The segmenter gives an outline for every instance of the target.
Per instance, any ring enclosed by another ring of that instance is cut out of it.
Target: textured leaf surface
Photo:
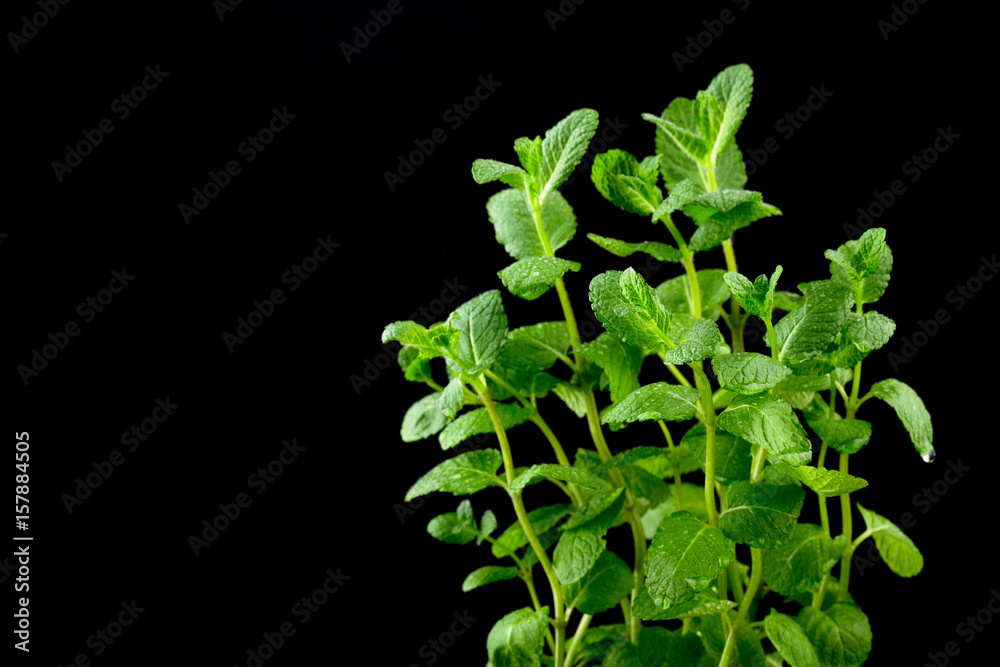
[[[884,517],[857,504],[857,508],[863,516],[867,529],[873,532],[873,538],[880,554],[891,570],[902,577],[913,577],[923,569],[923,556],[909,537],[895,524]]]
[[[708,319],[714,319],[714,312],[730,295],[728,287],[724,280],[725,271],[718,269],[705,269],[697,272],[702,305],[702,316]],[[690,282],[686,274],[682,274],[664,282],[657,286],[656,291],[659,298],[666,308],[676,316],[681,313],[691,313],[693,306],[693,295],[690,288]]]
[[[489,159],[478,159],[473,162],[472,173],[475,182],[483,184],[499,180],[512,187],[524,189],[527,184],[527,172],[520,167]]]
[[[567,530],[562,533],[553,554],[553,568],[557,578],[561,584],[571,584],[581,579],[589,572],[605,549],[605,540],[594,532],[585,528],[572,530]]]
[[[467,576],[462,585],[463,592],[468,592],[485,585],[502,581],[510,580],[518,577],[519,571],[517,567],[493,566],[484,566],[473,571]]]
[[[442,491],[457,495],[470,494],[490,486],[501,486],[500,480],[495,475],[502,462],[502,457],[499,451],[494,449],[484,449],[465,453],[443,462],[424,475],[410,488],[405,497],[406,501],[434,491]]]
[[[622,599],[629,595],[635,582],[632,571],[622,559],[610,551],[604,551],[587,574],[577,582],[563,587],[563,596],[567,603],[584,613],[593,615],[617,606]]]
[[[587,238],[606,250],[619,257],[627,257],[637,252],[642,252],[648,254],[661,261],[678,262],[682,261],[682,255],[676,247],[660,242],[645,241],[632,243],[617,239],[588,233]]]
[[[487,649],[490,662],[488,667],[539,667],[541,663],[541,655],[544,647],[547,624],[548,606],[536,611],[526,607],[507,614],[496,623],[490,631],[487,638]]]
[[[806,305],[787,314],[775,326],[775,330],[779,352],[779,359],[783,361],[800,361],[824,353],[840,332],[846,320],[852,301],[851,291],[847,288],[836,284],[831,281],[818,281],[799,287],[806,287]]]
[[[541,535],[554,526],[572,509],[572,505],[566,504],[557,504],[537,508],[529,512],[528,518],[535,533]],[[519,521],[514,521],[501,535],[491,549],[493,555],[498,558],[505,557],[509,552],[513,552],[529,543]]]
[[[506,343],[497,362],[505,368],[531,373],[548,369],[562,356],[566,356],[570,343],[569,336],[565,321],[544,322],[515,329],[510,332]]]
[[[727,390],[742,394],[755,394],[770,389],[791,374],[791,370],[779,362],[763,354],[743,352],[717,356],[711,361],[720,386]]]
[[[804,490],[796,485],[752,484],[743,480],[731,483],[727,490],[727,509],[719,515],[719,525],[724,534],[731,539],[757,548],[771,549],[789,540],[795,527],[805,496]]]
[[[598,112],[587,108],[574,111],[546,132],[541,144],[541,160],[538,171],[540,186],[539,200],[546,200],[549,194],[557,188],[566,180],[582,159],[597,128],[598,122]]]
[[[830,538],[821,527],[813,524],[801,523],[795,526],[791,539],[778,547],[764,552],[763,578],[769,587],[784,596],[790,596],[806,590],[816,583],[836,565],[848,544],[846,536],[840,535],[835,540]]]
[[[629,292],[623,288],[623,278],[628,272],[608,271],[594,277],[590,284],[589,297],[595,314],[609,332],[629,344],[645,348],[653,348],[661,345],[669,329],[669,315],[657,298],[651,301],[638,284],[643,279],[629,276]],[[651,289],[641,283],[652,293]]]
[[[729,600],[721,601],[716,596],[708,594],[697,594],[688,601],[663,608],[654,604],[646,586],[643,586],[637,594],[633,608],[633,614],[643,620],[666,620],[690,618],[721,613],[736,606],[735,602]]]
[[[643,386],[630,394],[602,417],[602,423],[626,423],[651,420],[682,421],[691,418],[699,411],[698,403],[699,395],[697,390],[690,387],[683,387],[665,382],[659,382]]]
[[[767,394],[759,394],[751,396],[738,396],[719,417],[717,423],[719,427],[754,444],[764,448],[774,457],[791,465],[801,465],[811,460],[811,446],[790,405],[785,401],[775,396]]]
[[[459,444],[468,438],[475,435],[494,432],[494,427],[486,408],[478,408],[464,413],[444,428],[439,435],[439,441],[442,449],[447,450]],[[499,403],[495,407],[505,429],[510,429],[525,422],[532,415],[532,410],[519,405]]]
[[[736,481],[746,481],[750,480],[752,461],[750,442],[724,431],[716,430],[715,439],[715,477],[717,482],[724,485],[728,485]],[[706,427],[702,424],[697,424],[684,435],[680,444],[689,448],[692,454],[700,463],[701,469],[705,468],[707,455],[706,434]]]
[[[502,282],[513,294],[528,300],[536,299],[545,293],[566,273],[570,271],[579,271],[581,267],[580,263],[553,257],[534,257],[520,260],[498,272]]]
[[[797,620],[817,652],[821,667],[861,667],[867,659],[872,648],[872,632],[868,618],[857,605],[842,601],[834,604],[824,611],[808,607],[804,608],[799,614]]]
[[[539,477],[546,477],[572,483],[585,488],[600,490],[610,489],[611,485],[607,482],[592,474],[579,468],[555,464],[536,464],[519,474],[513,481],[509,488],[512,493],[520,493],[530,482]]]
[[[639,388],[639,374],[643,359],[642,351],[638,348],[624,343],[605,332],[592,341],[584,344],[579,348],[579,353],[602,368],[608,379],[613,402],[618,402]]]
[[[783,658],[793,667],[817,667],[820,663],[818,655],[801,626],[791,617],[772,609],[769,615],[765,617],[765,629],[769,638],[778,650]]]
[[[547,256],[539,237],[531,209],[523,192],[515,189],[507,189],[493,195],[486,204],[489,220],[493,224],[497,241],[503,245],[508,253],[516,259]],[[543,226],[549,239],[553,252],[559,249],[575,236],[576,220],[573,210],[560,193],[554,191],[546,199],[541,207]]]
[[[892,406],[903,425],[907,430],[914,445],[919,454],[926,460],[931,460],[935,455],[933,444],[933,429],[930,415],[923,402],[914,390],[908,385],[896,379],[886,379],[872,385],[868,395],[877,397]]]
[[[693,598],[695,594],[707,588],[734,557],[734,545],[719,529],[704,523],[687,512],[679,512],[663,520],[652,541],[645,562],[645,569],[650,597],[657,606],[683,603]]]
[[[402,440],[406,442],[413,442],[426,438],[439,432],[449,421],[441,410],[439,403],[439,393],[432,393],[415,402],[405,413],[400,432]]]
[[[665,351],[664,363],[677,364],[691,363],[714,357],[725,341],[716,323],[710,320],[701,319],[695,321],[692,325],[681,332],[674,341],[676,346]]]
[[[465,545],[476,539],[478,528],[472,513],[471,503],[466,499],[459,506],[457,511],[439,515],[430,521],[427,527],[428,533],[437,539],[446,543]]]
[[[864,479],[840,472],[836,470],[822,469],[806,465],[795,467],[787,467],[788,473],[819,495],[830,497],[848,493],[852,493],[868,486],[868,482]]]
[[[591,171],[591,177],[597,189],[605,198],[616,206],[628,212],[641,215],[652,215],[662,200],[662,193],[657,185],[658,175],[655,158],[650,168],[643,168],[646,163],[641,164],[632,154],[619,149],[612,149],[595,157]]]
[[[459,354],[461,359],[473,367],[484,368],[497,359],[506,341],[508,330],[507,317],[503,307],[500,290],[491,290],[471,299],[458,307],[450,317],[449,322],[452,326],[460,331],[459,346]]]
[[[856,453],[869,442],[872,432],[872,426],[870,422],[854,419],[809,419],[808,424],[827,445],[842,454],[852,454]]]

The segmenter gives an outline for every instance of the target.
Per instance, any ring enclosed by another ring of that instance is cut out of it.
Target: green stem
[[[764,320],[770,344],[772,357],[775,360],[779,360],[779,351],[775,329],[769,318]]]
[[[682,476],[680,468],[673,461],[676,450],[672,437],[666,424],[662,420],[658,422],[666,440],[671,453],[671,465],[673,472],[677,510],[684,510],[683,493]]]
[[[567,650],[564,667],[571,667],[573,658],[591,621],[592,616],[586,614],[581,617],[575,633]]]
[[[710,525],[718,527],[718,517],[715,498],[715,436],[716,416],[710,383],[703,370],[702,361],[688,365],[694,370],[696,384],[700,394],[700,400],[705,419],[706,435],[706,450],[705,483],[704,490],[707,510]]]
[[[681,386],[689,387],[691,386],[690,382],[687,380],[676,366],[672,364],[665,364],[665,365]]]
[[[731,332],[732,346],[733,352],[744,352],[743,329],[743,325],[744,321],[739,303],[734,299],[730,299],[731,303],[731,314],[728,320]],[[732,243],[732,236],[723,242],[723,248],[725,256],[727,268],[728,272],[737,272],[738,268]]]
[[[536,412],[528,419],[533,423],[541,430],[550,444],[554,452],[558,462],[562,465],[569,467],[571,465],[567,456],[559,440],[540,414]],[[576,507],[581,507],[585,504],[578,486],[573,484],[568,484],[568,492]]]
[[[736,645],[736,639],[739,633],[743,628],[743,624],[752,603],[755,599],[762,579],[762,550],[758,548],[751,548],[751,577],[746,591],[738,609],[737,617],[727,638],[722,658],[719,663],[719,667],[729,667],[735,657]]]
[[[826,589],[829,581],[829,573],[826,573],[822,579],[818,593],[814,596],[811,607],[818,610],[820,610],[826,593]]]
[[[853,554],[853,549],[849,544],[842,557],[840,571],[840,583],[838,595],[839,600],[845,599],[848,592]],[[849,541],[853,540],[852,511],[849,494],[841,494],[842,534],[846,536]],[[841,473],[848,474],[849,464],[849,455],[841,453],[839,469]]]

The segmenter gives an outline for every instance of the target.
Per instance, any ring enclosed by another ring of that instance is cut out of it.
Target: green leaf
[[[404,372],[405,379],[409,381],[423,383],[433,378],[429,359],[421,358],[419,350],[413,347],[404,346],[399,351],[397,357],[397,361],[400,367]]]
[[[545,293],[568,271],[579,271],[581,267],[580,263],[553,257],[536,257],[520,260],[498,272],[502,282],[513,294],[528,300],[536,299]]]
[[[446,323],[436,323],[428,329],[414,321],[398,321],[385,326],[381,339],[384,344],[392,340],[397,340],[401,345],[415,348],[419,352],[418,359],[430,359],[445,355],[449,350],[454,348],[457,341],[457,330]]]
[[[528,513],[528,519],[535,533],[541,535],[554,526],[572,509],[572,505],[566,504],[557,504],[538,508]],[[498,558],[502,558],[528,544],[528,540],[519,521],[514,521],[495,542],[491,549],[493,555]]]
[[[866,399],[870,396],[874,396],[883,400],[891,406],[906,429],[917,451],[925,461],[931,461],[936,454],[933,445],[933,430],[930,415],[923,402],[914,390],[908,385],[896,379],[886,379],[872,385]]]
[[[457,419],[446,426],[439,436],[439,441],[442,449],[447,450],[459,444],[468,438],[479,434],[494,433],[494,427],[487,408],[478,408],[462,414]],[[527,421],[533,413],[533,409],[514,404],[499,403],[495,406],[504,428],[508,430]]]
[[[507,189],[494,194],[488,201],[486,206],[490,221],[493,225],[497,241],[503,245],[508,253],[516,259],[547,256],[538,234],[533,215],[524,193],[515,189]],[[576,220],[573,210],[560,193],[554,192],[546,199],[541,208],[543,225],[553,251],[560,249],[574,236],[576,229]]]
[[[587,414],[586,401],[586,397],[583,391],[579,387],[567,382],[563,382],[553,388],[553,391],[577,417],[582,418]]]
[[[498,526],[498,522],[495,515],[491,510],[487,509],[483,514],[481,521],[480,534],[477,538],[477,546],[479,545],[496,530]]]
[[[716,431],[715,438],[715,478],[717,483],[727,485],[737,481],[750,481],[752,461],[751,446],[749,442],[724,431]],[[700,463],[703,470],[706,464],[707,451],[706,440],[706,428],[704,424],[697,424],[688,431],[683,437],[680,444],[688,448],[692,454]]]
[[[818,667],[820,663],[816,650],[799,624],[789,616],[772,609],[769,615],[765,617],[764,626],[769,638],[784,659],[793,667]]]
[[[541,157],[541,144],[542,140],[540,136],[536,136],[533,141],[527,137],[521,137],[515,140],[514,145],[514,149],[517,154],[522,167],[533,177],[537,178]]]
[[[823,611],[809,607],[802,609],[797,620],[819,656],[820,665],[827,667],[860,667],[865,663],[872,648],[872,632],[868,618],[857,605],[848,602],[840,601]]]
[[[668,155],[675,164],[676,176],[689,179],[691,171],[686,162],[693,162],[697,165],[707,163],[711,147],[699,131],[694,101],[683,98],[675,98],[660,117],[646,113],[642,113],[642,118],[656,125],[658,129],[658,138],[661,131],[670,142],[663,141],[661,151],[661,142],[657,141],[657,150],[660,155]],[[664,176],[669,188],[673,184],[665,172]]]
[[[858,509],[865,521],[868,532],[872,533],[878,551],[890,569],[898,575],[904,577],[913,577],[923,569],[923,556],[912,541],[898,526],[882,516],[863,507],[856,503]]]
[[[413,404],[405,413],[400,432],[403,442],[413,442],[426,438],[439,432],[449,422],[441,410],[439,403],[439,394],[435,392],[424,397]]]
[[[610,551],[604,551],[590,570],[578,581],[563,587],[563,596],[567,605],[579,609],[582,613],[593,615],[615,607],[623,599],[630,594],[635,581],[632,571],[622,559]]]
[[[596,533],[585,528],[573,530],[567,530],[562,533],[553,554],[553,569],[560,584],[571,584],[581,579],[589,572],[605,549],[605,540]]]
[[[886,344],[894,332],[896,327],[895,322],[889,318],[874,311],[870,311],[860,315],[853,313],[849,313],[845,329],[852,343],[862,352],[867,353],[881,348]]]
[[[526,607],[507,614],[496,623],[490,631],[487,638],[487,649],[490,662],[488,667],[540,667],[546,632],[548,625],[548,607],[544,607],[536,611]]]
[[[609,470],[666,454],[668,450],[664,448],[653,446],[639,446],[623,451],[604,462],[595,470],[595,474],[601,474]]]
[[[475,369],[484,369],[497,359],[506,341],[508,330],[507,317],[503,307],[500,290],[491,290],[471,299],[458,307],[449,318],[449,323],[460,331],[459,348],[459,358]]]
[[[677,364],[691,363],[713,357],[717,354],[721,346],[725,346],[725,341],[716,323],[710,320],[701,319],[696,321],[689,327],[676,336],[675,340],[676,346],[665,351],[664,363]]]
[[[475,181],[480,185],[498,180],[514,188],[525,189],[529,178],[528,174],[525,170],[510,164],[488,159],[476,159],[472,167],[472,174]]]
[[[849,289],[853,295],[859,284],[861,294],[865,304],[874,303],[883,295],[889,282],[893,261],[891,250],[884,242],[884,231],[880,244],[877,235],[870,236],[863,246],[860,240],[851,240],[840,246],[836,251],[827,251],[827,258],[834,252],[839,258],[831,262],[830,270],[833,282]],[[862,238],[878,229],[874,228],[867,231]],[[861,272],[865,274],[864,278],[859,277]],[[878,264],[874,262],[878,257]]]
[[[808,463],[811,458],[811,446],[789,403],[768,393],[749,396],[738,396],[718,418],[717,425],[727,431],[767,450],[772,456],[793,466]]]
[[[775,325],[775,329],[779,352],[779,360],[784,361],[801,361],[826,352],[829,345],[833,343],[846,321],[852,298],[850,290],[831,281],[817,281],[799,286],[806,292],[806,305],[787,314]]]
[[[722,388],[745,395],[759,393],[770,389],[791,374],[791,370],[779,362],[763,354],[743,352],[717,356],[712,361],[713,369]]]
[[[714,581],[735,555],[734,545],[719,529],[701,522],[688,512],[679,512],[663,520],[651,543],[645,562],[645,570],[650,597],[657,606],[682,603],[691,599]]]
[[[640,632],[638,642],[639,664],[643,667],[660,667],[695,666],[705,653],[698,635],[692,633],[684,634],[680,631],[672,632],[662,627],[652,626],[642,628]]]
[[[684,511],[692,514],[698,519],[707,523],[708,519],[707,506],[705,500],[704,487],[687,482],[682,482],[681,493],[683,500],[683,507],[677,502],[676,487],[672,486],[671,490],[675,494],[659,505],[646,512],[642,517],[642,523],[647,537],[654,535],[665,518],[679,511]]]
[[[795,310],[805,305],[805,297],[796,293],[780,290],[775,292],[774,299],[774,308],[788,312]]]
[[[796,485],[752,484],[743,480],[731,483],[727,490],[727,509],[719,515],[719,527],[728,538],[757,548],[771,549],[791,539],[805,496],[804,490]]]
[[[627,642],[612,645],[608,651],[603,663],[603,667],[644,667],[640,661],[637,646]]]
[[[739,128],[750,104],[753,90],[753,72],[747,64],[738,64],[726,68],[715,77],[709,85],[706,92],[716,99],[723,112],[715,136],[708,136],[712,141],[711,162],[716,162]]]
[[[519,571],[517,567],[492,566],[484,566],[473,571],[467,576],[462,585],[463,592],[468,592],[485,585],[502,581],[510,580],[518,577]]]
[[[737,654],[740,665],[764,667],[767,665],[766,659],[760,639],[755,630],[749,629],[740,633],[737,637]]]
[[[463,500],[460,504],[457,511],[439,515],[430,521],[427,527],[428,533],[442,542],[462,545],[467,544],[477,538],[478,530],[472,511],[471,503],[467,500]]]
[[[591,171],[591,177],[599,192],[610,202],[627,212],[643,215],[652,215],[662,200],[662,194],[657,184],[658,174],[655,170],[649,173],[641,169],[639,161],[628,152],[618,149],[613,149],[595,156]]]
[[[546,477],[572,483],[584,488],[599,490],[604,490],[612,488],[609,483],[583,470],[574,467],[555,464],[536,464],[517,475],[509,487],[509,491],[513,493],[520,493],[530,482],[540,477]]]
[[[871,423],[863,420],[851,419],[808,419],[808,424],[827,445],[839,453],[847,455],[857,453],[870,439],[872,431]]]
[[[643,252],[661,261],[674,262],[681,262],[683,258],[679,250],[675,247],[664,243],[647,241],[632,243],[591,233],[587,233],[587,238],[618,257],[627,257],[637,252]]]
[[[460,376],[452,378],[438,397],[438,405],[443,416],[448,420],[454,419],[458,411],[462,409],[465,399],[465,391]]]
[[[700,409],[698,405],[699,394],[695,388],[683,387],[665,382],[658,382],[643,386],[630,394],[602,417],[602,423],[627,423],[651,420],[682,421],[692,418]]]
[[[783,269],[779,264],[769,279],[766,275],[761,275],[752,283],[742,274],[732,272],[725,274],[724,278],[735,300],[749,313],[769,322],[773,311],[773,300],[777,282]]]
[[[834,470],[816,468],[812,466],[804,465],[796,467],[788,467],[786,472],[819,495],[827,497],[837,496],[847,493],[852,493],[868,486],[868,482],[860,478]]]
[[[700,190],[696,184],[688,178],[684,178],[670,185],[671,190],[669,196],[660,203],[652,216],[652,220],[655,222],[675,211],[682,209],[686,203],[699,194]]]
[[[541,144],[541,161],[538,172],[540,185],[539,199],[543,201],[566,180],[582,159],[597,128],[598,122],[598,112],[587,108],[574,111],[546,132]]]
[[[570,344],[568,331],[565,321],[544,322],[515,329],[508,334],[507,341],[500,355],[498,363],[505,368],[530,373],[535,373],[548,369],[561,357],[566,357]]]
[[[639,591],[636,596],[632,611],[635,616],[643,620],[668,620],[690,618],[718,614],[735,607],[736,603],[729,600],[721,601],[716,596],[707,594],[697,594],[688,601],[662,608],[654,604],[645,585]]]
[[[790,539],[776,548],[764,551],[763,577],[768,586],[781,595],[790,596],[809,589],[834,567],[841,557],[848,544],[848,538],[842,534],[834,540],[819,525],[802,523],[796,525]]]
[[[618,402],[639,388],[638,378],[643,359],[642,351],[636,347],[625,344],[604,331],[594,340],[584,344],[578,349],[578,353],[601,367],[608,379],[613,403]]]
[[[625,502],[624,487],[619,487],[612,490],[590,494],[585,505],[573,512],[569,519],[561,526],[561,530],[568,531],[579,529],[585,529],[600,536],[605,535],[618,516]]]
[[[689,243],[689,248],[694,252],[699,252],[718,246],[736,231],[743,228],[760,219],[783,214],[780,209],[763,201],[761,193],[753,191],[739,190],[720,190],[706,193],[692,199],[684,207],[684,211],[699,226]]]
[[[716,309],[730,296],[729,289],[724,280],[725,271],[720,269],[705,269],[697,272],[702,306],[702,317],[714,320],[717,316]],[[666,309],[675,315],[692,312],[693,306],[693,295],[690,289],[690,282],[686,274],[682,274],[657,286],[656,291],[658,296]]]
[[[459,495],[471,494],[490,486],[502,486],[501,482],[495,473],[503,461],[500,452],[494,449],[484,449],[464,453],[441,463],[424,475],[410,488],[405,497],[406,502],[422,495],[436,491],[441,491]]]

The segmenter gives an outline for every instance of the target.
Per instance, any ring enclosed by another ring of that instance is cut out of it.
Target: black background
[[[412,1],[347,61],[343,48],[388,3],[244,2],[221,15],[211,2],[66,4],[15,53],[7,39],[8,214],[0,227],[8,401],[4,401],[5,447],[13,452],[12,431],[31,433],[31,663],[68,665],[82,652],[99,664],[246,664],[247,651],[288,620],[299,629],[266,664],[432,664],[425,644],[448,629],[455,611],[478,619],[436,662],[449,665],[484,664],[486,635],[496,618],[529,602],[516,582],[465,594],[459,588],[468,571],[493,561],[485,549],[444,545],[425,535],[426,522],[458,502],[436,494],[411,513],[399,511],[407,487],[444,457],[435,442],[401,444],[397,427],[407,406],[427,392],[403,380],[395,365],[378,371],[381,327],[435,301],[452,280],[463,300],[500,285],[495,272],[511,261],[494,239],[483,205],[498,186],[477,186],[468,171],[477,156],[514,162],[513,138],[542,133],[575,108],[592,107],[621,130],[608,145],[644,156],[653,152],[653,129],[639,114],[661,111],[674,96],[692,96],[726,65],[746,61],[755,71],[754,101],[737,138],[746,157],[772,136],[780,147],[748,180],[785,214],[756,224],[735,239],[740,268],[751,277],[783,264],[782,290],[827,275],[822,253],[849,238],[845,228],[898,178],[907,188],[880,218],[896,256],[890,289],[877,307],[899,325],[887,351],[896,352],[941,308],[950,318],[910,361],[893,369],[883,352],[864,364],[864,382],[894,375],[917,389],[934,416],[938,460],[923,464],[889,407],[869,403],[860,415],[875,422],[875,437],[851,469],[872,483],[856,499],[893,520],[910,511],[917,523],[907,531],[927,558],[920,576],[903,581],[879,563],[852,578],[854,596],[871,618],[876,642],[869,664],[920,665],[951,640],[962,650],[952,663],[973,665],[997,648],[998,621],[965,642],[955,626],[984,607],[1000,580],[992,568],[994,441],[980,432],[976,416],[989,405],[995,363],[983,342],[995,283],[960,303],[951,291],[970,280],[997,249],[987,198],[990,172],[972,167],[992,136],[972,119],[989,89],[978,83],[985,20],[953,3],[926,3],[885,39],[877,23],[894,12],[887,2],[854,7],[715,2],[689,7],[598,0],[550,2],[479,7]],[[584,169],[562,190],[577,212],[580,234],[561,254],[585,264],[568,282],[578,316],[585,318],[589,276],[632,263],[599,251],[582,237],[588,231],[639,241],[658,232],[601,199]],[[117,448],[122,435],[168,397],[180,407],[70,515],[62,498]],[[232,354],[221,337],[276,288],[287,300]],[[253,503],[196,558],[187,540],[243,491]],[[244,170],[187,225],[178,208],[233,158]],[[51,166],[107,116],[116,128],[60,182]],[[146,611],[99,657],[86,641],[132,599]],[[26,385],[18,370],[72,319],[82,331]],[[236,148],[284,107],[296,118],[249,164]],[[902,165],[949,126],[960,138],[914,183]],[[258,496],[247,481],[293,438],[307,449]],[[448,136],[405,181],[389,188],[385,175],[438,127]],[[559,317],[554,294],[529,303],[504,294],[512,327]],[[350,577],[305,625],[291,607],[322,584],[328,568]],[[170,74],[122,121],[110,104],[157,65]],[[313,251],[320,236],[341,246],[294,292],[281,276]],[[136,277],[91,323],[75,311],[123,268]],[[791,137],[775,125],[806,102],[814,85],[833,94]],[[475,92],[482,76],[499,85],[458,127],[444,112]],[[545,412],[566,443],[587,441],[586,427],[554,403]],[[545,458],[544,440],[529,429],[512,431],[518,464]],[[39,6],[19,0],[4,7],[3,32],[18,31]],[[501,493],[476,496],[476,515],[491,506],[505,526],[514,516]],[[913,497],[936,482],[947,492],[923,514]],[[706,47],[680,69],[674,59],[701,33]],[[736,18],[709,42],[707,27],[726,8]],[[956,483],[942,487],[948,460],[970,467]],[[699,267],[724,266],[720,252],[698,257]],[[614,451],[636,444],[621,434],[609,438]],[[664,265],[649,280],[655,284],[679,272]]]

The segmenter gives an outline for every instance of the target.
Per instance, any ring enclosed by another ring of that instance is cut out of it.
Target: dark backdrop
[[[961,651],[952,663],[974,665],[996,648],[998,622],[964,634],[957,624],[983,610],[1000,581],[992,571],[994,444],[976,421],[991,402],[994,357],[980,340],[996,299],[995,269],[988,169],[971,168],[993,135],[971,115],[989,101],[982,17],[951,3],[870,3],[863,10],[820,3],[713,2],[677,8],[654,3],[567,0],[484,8],[425,2],[64,3],[19,1],[5,5],[8,174],[0,256],[7,305],[3,321],[9,400],[4,402],[5,449],[15,452],[14,432],[30,433],[30,524],[30,554],[31,663],[71,665],[80,653],[95,664],[245,664],[266,633],[295,628],[267,664],[479,665],[485,662],[485,637],[496,618],[527,601],[518,583],[462,594],[465,573],[492,560],[485,550],[439,544],[424,533],[427,521],[458,503],[440,494],[404,511],[401,498],[414,479],[444,458],[435,442],[401,444],[397,427],[407,406],[426,392],[404,380],[378,344],[382,326],[452,294],[461,301],[500,285],[495,272],[511,261],[493,239],[483,205],[498,186],[476,186],[468,170],[477,156],[513,161],[512,139],[537,135],[580,106],[598,109],[607,146],[651,154],[653,127],[639,118],[703,87],[726,65],[746,61],[756,71],[754,102],[737,138],[754,172],[748,184],[785,212],[736,236],[738,263],[751,277],[783,264],[782,289],[826,275],[822,252],[849,239],[863,209],[885,226],[896,258],[889,291],[877,307],[899,325],[887,351],[865,363],[865,382],[894,375],[917,389],[934,415],[938,458],[922,463],[888,406],[866,405],[877,435],[851,468],[872,484],[856,498],[894,521],[913,513],[910,534],[927,558],[923,574],[903,581],[878,562],[851,583],[876,632],[871,664],[920,665],[952,640]],[[580,233],[563,254],[585,264],[568,282],[578,315],[585,320],[587,282],[597,271],[630,265],[587,244],[587,230],[635,240],[651,236],[647,224],[600,199],[584,169],[563,189],[579,218]],[[504,295],[512,327],[558,316],[554,295],[528,303]],[[586,427],[556,404],[546,412],[567,443],[586,442]],[[544,440],[529,431],[513,431],[519,463],[545,456]],[[456,613],[472,624],[442,655],[427,644],[449,630]],[[501,493],[475,497],[477,515],[490,506],[505,526],[514,517]],[[331,576],[332,596],[318,595],[312,611],[300,604]],[[6,561],[0,580],[10,602],[17,574]],[[905,164],[929,148],[926,172]],[[699,258],[699,266],[724,266],[717,252]],[[679,272],[666,265],[653,272],[654,284]],[[634,443],[622,434],[609,438],[615,451]],[[260,326],[238,332],[241,316]],[[213,519],[225,529],[204,534]]]

